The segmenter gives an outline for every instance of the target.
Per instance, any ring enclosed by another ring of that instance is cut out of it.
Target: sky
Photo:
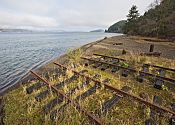
[[[137,5],[140,14],[143,14],[147,10],[149,6],[154,0],[0,0],[0,28],[16,28],[35,29],[39,30],[43,29],[71,31],[86,31],[98,29],[106,29],[112,24],[118,21],[125,19],[128,12],[132,5]]]

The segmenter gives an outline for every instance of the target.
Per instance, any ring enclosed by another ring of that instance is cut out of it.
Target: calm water
[[[80,47],[80,46],[96,40],[104,38],[106,35],[107,37],[111,36],[120,35],[118,34],[117,34],[95,33],[0,33],[0,93],[1,93],[9,87],[10,87],[16,83],[20,78],[30,70],[55,58],[66,52],[69,49]]]

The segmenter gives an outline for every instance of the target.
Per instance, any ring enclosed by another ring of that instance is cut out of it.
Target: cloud
[[[137,5],[140,12],[142,15],[150,3],[154,1],[155,0],[121,0],[123,1],[115,0],[29,0],[1,0],[0,5],[0,25],[3,26],[25,26],[49,28],[65,29],[69,30],[70,29],[84,29],[89,30],[87,29],[102,28],[106,28],[117,21],[124,19],[126,19],[126,15],[127,15],[129,10],[133,4]]]
[[[11,27],[20,26],[24,26],[39,27],[54,27],[58,26],[58,22],[53,18],[38,16],[27,14],[22,15],[18,14],[11,13],[7,12],[0,11],[0,17],[1,17],[0,21],[0,25],[3,26],[3,25]]]
[[[42,13],[42,15],[49,14],[49,11],[52,10],[52,6],[54,6],[54,4],[51,4],[53,3],[49,1],[51,0],[1,0],[1,5],[6,7],[5,8],[5,9],[14,11],[20,13],[27,13],[34,14],[38,15],[37,14],[41,15]]]
[[[140,12],[142,14],[147,10],[147,6],[154,0],[143,0],[145,1],[137,0],[124,0],[120,1],[116,0],[73,0],[70,2],[64,3],[63,6],[64,6],[63,11],[62,11],[56,14],[59,16],[55,17],[60,23],[61,24],[65,26],[73,26],[78,27],[82,26],[97,27],[106,28],[117,21],[124,19],[126,19],[126,15],[127,15],[129,10],[133,4],[137,5]]]

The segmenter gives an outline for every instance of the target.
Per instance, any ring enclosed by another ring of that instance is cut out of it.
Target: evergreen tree
[[[137,10],[137,6],[135,5],[133,5],[129,11],[129,14],[127,16],[128,19],[127,20],[128,22],[132,22],[136,21],[139,17],[139,11]]]
[[[154,37],[165,38],[175,39],[175,0],[155,0],[155,2],[149,6],[152,7],[146,12],[145,12],[143,16],[139,16],[139,12],[138,11],[137,6],[131,6],[133,7],[129,10],[129,14],[127,16],[127,22],[125,26],[124,27],[124,33],[130,35],[137,35]]]
[[[139,11],[137,10],[137,6],[133,5],[129,11],[129,14],[127,16],[127,22],[124,28],[124,33],[131,34],[133,35],[136,34],[137,30],[136,27],[137,21],[139,17]]]

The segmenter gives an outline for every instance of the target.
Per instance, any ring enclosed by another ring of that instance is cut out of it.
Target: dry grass
[[[41,102],[36,102],[34,98],[40,92],[47,89],[47,87],[42,87],[44,88],[34,91],[31,95],[26,94],[26,88],[38,82],[39,81],[30,81],[30,82],[22,86],[17,89],[12,91],[5,96],[5,113],[6,113],[4,121],[6,125],[32,125],[47,125],[51,124],[64,125],[78,125],[82,124],[85,125],[92,124],[88,118],[84,114],[80,112],[74,107],[70,104],[67,105],[63,113],[59,114],[56,120],[52,121],[49,116],[49,114],[45,114],[42,109],[43,106],[56,97],[56,94],[51,92],[48,97]],[[78,71],[85,69],[89,70],[86,74],[92,77],[93,75],[98,74],[102,77],[98,80],[102,81],[107,78],[110,78],[111,80],[109,84],[119,89],[125,86],[129,86],[132,90],[131,89],[131,93],[138,96],[142,93],[147,93],[150,101],[152,101],[154,95],[162,96],[163,100],[163,106],[169,107],[171,103],[175,100],[174,90],[162,91],[157,90],[153,88],[151,83],[147,80],[143,83],[139,83],[134,79],[133,75],[129,76],[126,78],[121,77],[118,73],[112,74],[109,70],[105,71],[102,71],[98,69],[94,69],[91,67],[84,67],[80,58],[82,55],[81,49],[68,54],[69,60],[68,67],[74,68]],[[138,103],[134,101],[129,98],[125,97],[120,100],[113,108],[104,115],[102,115],[101,120],[106,124],[114,125],[118,124],[123,125],[143,125],[146,119],[150,118],[150,108]],[[104,90],[103,86],[97,90],[96,93],[90,96],[83,100],[79,100],[79,104],[84,108],[92,113],[96,110],[101,109],[103,103],[112,97],[114,93],[108,90]],[[161,58],[145,57],[131,54],[133,55],[125,55],[120,57],[125,59],[130,60],[129,64],[139,69],[142,63],[150,63],[171,68],[175,67],[175,61]],[[72,77],[73,73],[67,70],[66,75],[61,75],[57,78],[56,72],[48,72],[49,77],[48,81],[54,85],[66,79]],[[71,83],[64,86],[61,90],[68,94],[69,90],[77,86],[80,86],[85,80],[85,78],[80,77]],[[76,91],[73,95],[69,95],[70,99],[75,99],[79,95],[91,88],[96,83],[91,82],[88,86]],[[164,114],[162,118],[158,117],[157,120],[163,125],[168,124],[169,116],[168,114]],[[51,111],[59,108],[67,102],[62,102],[61,104],[55,107]],[[112,53],[110,50],[108,54]],[[57,66],[53,69],[56,70]],[[46,78],[44,74],[42,76]]]

